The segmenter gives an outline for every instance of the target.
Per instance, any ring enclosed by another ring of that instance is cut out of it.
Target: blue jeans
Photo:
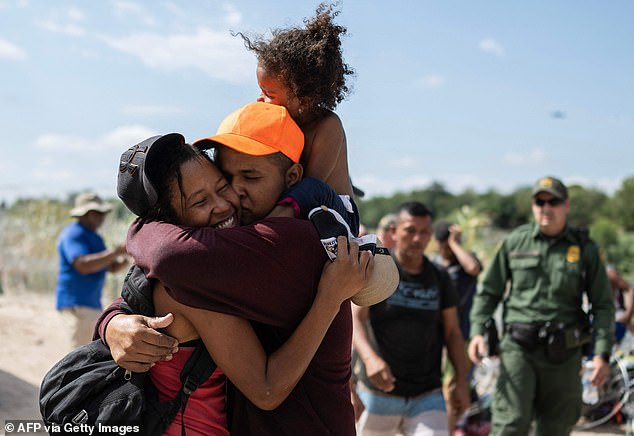
[[[441,390],[437,389],[415,397],[403,397],[393,396],[372,391],[359,383],[357,392],[365,407],[357,428],[359,435],[392,435],[399,432],[406,436],[411,435],[448,435],[448,425],[445,404]]]
[[[627,328],[626,324],[617,321],[615,324],[615,336],[616,342],[617,344],[621,342],[621,341],[625,335]]]

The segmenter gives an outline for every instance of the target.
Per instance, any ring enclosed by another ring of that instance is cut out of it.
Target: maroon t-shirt
[[[133,224],[128,233],[127,249],[148,277],[160,280],[174,299],[186,305],[234,315],[250,320],[266,351],[271,353],[286,341],[311,307],[327,257],[311,222],[289,218],[273,218],[248,226],[231,229],[193,228],[155,222],[139,226]],[[232,434],[270,435],[355,435],[355,428],[349,388],[352,329],[350,303],[346,302],[342,306],[304,375],[287,399],[274,411],[264,411],[256,407],[234,388],[228,395]]]

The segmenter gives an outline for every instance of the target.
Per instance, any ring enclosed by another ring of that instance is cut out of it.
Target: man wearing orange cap
[[[272,284],[282,288],[297,278],[297,272],[305,271],[306,267],[288,263],[289,257],[305,254],[305,250],[299,249],[297,254],[289,252],[271,261],[269,257],[263,258],[261,275],[245,275],[241,268],[239,255],[235,255],[236,260],[221,272],[213,268],[214,258],[205,263],[199,256],[207,256],[200,249],[210,238],[194,237],[179,241],[170,239],[164,223],[147,223],[142,228],[131,230],[128,241],[129,250],[138,265],[162,281],[161,272],[170,273],[165,282],[183,289],[190,289],[197,300],[196,307],[207,304],[206,284],[214,281],[215,292],[233,301],[223,301],[224,311],[245,295],[236,295],[236,288],[263,289],[258,298],[242,302],[238,315],[268,325],[261,331],[263,344],[269,350],[275,349],[304,313],[298,310],[297,302],[272,301],[266,291]],[[202,148],[214,147],[223,170],[239,194],[246,222],[250,223],[266,217],[283,191],[301,178],[302,170],[298,162],[304,138],[283,107],[261,103],[252,103],[240,109],[225,119],[217,134],[195,144]],[[283,430],[290,434],[300,431],[306,434],[354,434],[354,417],[349,400],[350,352],[351,325],[349,303],[345,303],[332,325],[318,353],[290,397],[275,411],[266,413],[256,408],[238,391],[230,397],[234,420],[232,434],[275,433]],[[106,329],[107,318],[99,325],[119,363],[125,366],[126,352],[123,345],[134,333],[124,326],[126,317],[120,316],[113,319]],[[298,243],[297,220],[275,222],[271,220],[253,227],[253,232],[270,232],[271,245],[278,241],[276,234],[287,229]],[[187,263],[187,244],[197,245],[196,265],[209,264],[215,273],[197,274],[182,265]],[[170,347],[162,347],[158,345],[144,351],[145,356],[154,362],[172,351]],[[238,250],[253,250],[252,246],[242,246],[240,240],[233,242],[232,253]],[[167,248],[172,253],[157,260],[151,254],[164,252]],[[156,337],[145,327],[147,342],[154,343]],[[296,261],[306,265],[311,265],[311,256]],[[168,256],[175,263],[166,264]],[[203,306],[212,310],[216,307]]]
[[[271,205],[275,204],[291,206],[296,217],[307,219],[309,211],[317,205],[325,204],[336,210],[349,225],[352,234],[357,236],[359,224],[358,214],[351,203],[347,203],[322,181],[311,177],[303,178],[303,166],[299,163],[304,147],[304,135],[285,108],[260,102],[244,105],[223,120],[215,135],[197,141],[193,144],[201,149],[216,148],[215,160],[241,198],[242,216],[242,224],[248,224],[268,216],[289,216],[288,211],[278,208],[271,210]]]

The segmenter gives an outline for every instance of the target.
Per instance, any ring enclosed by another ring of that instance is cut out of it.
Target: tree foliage
[[[389,197],[376,197],[358,201],[363,224],[373,229],[382,216],[395,210],[401,202],[416,200],[425,203],[434,213],[435,219],[444,219],[459,220],[462,212],[467,210],[469,215],[488,223],[468,236],[476,235],[473,245],[479,255],[485,256],[500,238],[500,234],[532,220],[531,199],[531,186],[524,186],[516,189],[508,194],[504,194],[492,189],[480,194],[471,189],[457,194],[450,193],[442,183],[434,182],[428,188],[397,193]],[[598,189],[575,185],[569,186],[571,208],[568,218],[571,226],[583,226],[591,228],[591,237],[600,244],[609,262],[613,263],[624,273],[634,275],[634,218],[634,176],[625,180],[619,190],[611,197]]]
[[[622,225],[625,230],[630,232],[634,231],[634,176],[624,180],[619,190],[616,191],[612,204],[612,209],[615,219]]]
[[[568,217],[569,222],[574,226],[579,226],[588,227],[600,217],[606,215],[606,209],[608,204],[609,198],[605,193],[596,189],[591,189],[578,185],[573,185],[568,188],[571,204],[571,208]]]
[[[358,203],[362,221],[368,228],[373,229],[383,215],[393,212],[402,202],[415,200],[423,202],[433,211],[435,219],[446,219],[460,224],[463,228],[465,245],[476,252],[485,265],[494,251],[497,244],[509,230],[532,220],[530,186],[520,187],[509,193],[501,193],[492,189],[482,193],[469,189],[459,193],[452,193],[441,183],[436,182],[425,188],[388,196],[360,199]],[[72,193],[64,200],[43,198],[37,199],[20,199],[10,205],[0,205],[0,289],[21,288],[54,290],[57,271],[56,241],[61,229],[72,221],[68,214],[77,194]],[[624,276],[634,279],[634,176],[625,180],[612,197],[597,189],[574,185],[569,187],[571,201],[570,224],[588,226],[591,230],[591,236],[601,247],[607,261],[615,265]],[[115,206],[100,231],[109,246],[122,242],[134,217],[118,199],[108,199]],[[119,295],[121,276],[109,275],[107,286],[112,295]]]

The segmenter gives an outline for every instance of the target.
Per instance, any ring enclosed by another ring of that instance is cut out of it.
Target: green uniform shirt
[[[593,317],[593,327],[595,335],[595,353],[611,353],[614,330],[614,304],[604,264],[600,258],[597,245],[591,241],[587,241],[583,248],[582,258],[577,234],[568,227],[559,236],[552,238],[542,235],[537,224],[528,224],[519,227],[507,235],[492,262],[476,295],[471,313],[471,336],[482,335],[484,331],[484,324],[492,315],[498,304],[504,298],[508,281],[510,285],[508,296],[505,301],[504,322],[542,323],[548,321],[562,322],[569,326],[579,322],[582,304],[581,277],[582,261],[587,270],[586,289]]]

